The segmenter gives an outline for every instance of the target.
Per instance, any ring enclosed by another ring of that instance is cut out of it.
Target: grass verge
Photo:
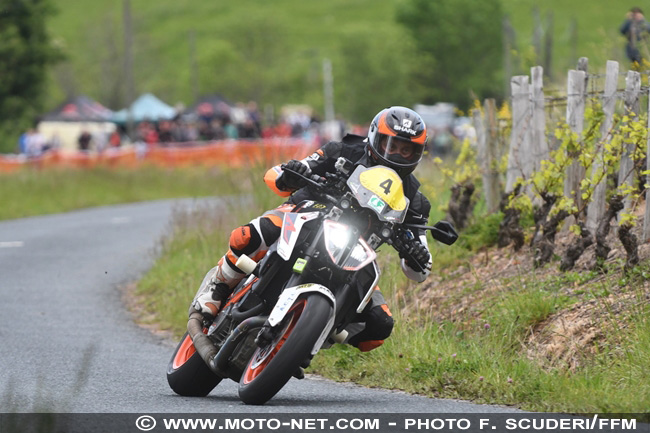
[[[111,169],[107,168],[85,169],[57,169],[37,170],[25,169],[16,173],[0,175],[0,195],[2,202],[0,209],[0,220],[55,213],[95,206],[168,198],[220,195],[225,191],[229,191],[234,181],[228,170],[198,167],[171,169],[164,169],[151,166],[145,166],[137,169]]]
[[[535,281],[524,278],[512,282],[482,300],[478,317],[471,318],[459,313],[465,320],[439,322],[424,310],[414,315],[412,310],[402,308],[396,311],[396,327],[390,339],[377,351],[363,354],[350,347],[338,346],[319,354],[313,367],[319,373],[337,380],[350,381],[369,386],[382,386],[435,397],[468,399],[480,403],[513,405],[527,410],[578,413],[643,413],[650,407],[650,374],[648,370],[650,327],[648,304],[643,290],[629,292],[627,286],[623,293],[633,294],[639,303],[629,302],[630,309],[623,312],[612,312],[606,297],[595,298],[595,306],[604,313],[599,322],[594,324],[605,329],[604,335],[580,353],[572,355],[581,357],[578,367],[570,368],[548,353],[534,357],[531,336],[541,323],[563,310],[581,302],[581,298],[564,295],[564,286],[542,279]],[[589,293],[602,292],[604,283],[587,284],[581,287]],[[400,298],[393,294],[390,304],[398,306]]]

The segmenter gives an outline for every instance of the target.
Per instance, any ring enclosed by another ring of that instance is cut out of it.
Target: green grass
[[[210,196],[227,194],[233,182],[229,173],[219,169],[196,168],[178,169],[163,169],[152,167],[142,167],[138,169],[95,169],[35,170],[25,169],[16,173],[0,175],[0,220],[61,212],[95,206],[168,198]]]
[[[488,300],[489,309],[480,319],[463,323],[438,323],[428,318],[410,314],[396,313],[396,327],[392,335],[380,349],[364,354],[351,347],[337,346],[327,351],[320,352],[312,367],[317,372],[335,380],[352,381],[364,385],[398,389],[429,396],[466,399],[481,403],[513,405],[527,410],[578,413],[644,413],[650,403],[650,391],[648,365],[650,329],[647,317],[650,310],[646,305],[631,312],[626,319],[628,326],[623,333],[608,325],[612,333],[600,344],[607,349],[592,358],[587,358],[584,366],[575,371],[544,364],[527,358],[524,342],[532,327],[556,311],[576,301],[547,290],[544,280],[533,286],[530,280],[515,283],[510,292],[498,294]]]

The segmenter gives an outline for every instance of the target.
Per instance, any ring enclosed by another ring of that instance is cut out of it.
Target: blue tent
[[[140,122],[146,120],[151,121],[168,120],[173,118],[177,115],[177,111],[171,106],[165,103],[150,93],[142,95],[131,104],[129,114],[129,109],[124,109],[114,113],[111,121],[118,123],[126,123],[129,119],[130,113],[130,119],[134,122]]]

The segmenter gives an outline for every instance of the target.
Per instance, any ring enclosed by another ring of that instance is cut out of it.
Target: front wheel
[[[176,349],[168,365],[167,374],[168,383],[173,391],[182,396],[207,396],[213,388],[217,386],[222,379],[213,373],[196,351],[191,338],[187,332],[181,340]]]
[[[312,349],[326,326],[333,308],[331,302],[320,294],[310,293],[296,301],[287,314],[284,321],[278,325],[280,329],[271,342],[261,348],[256,349],[239,382],[239,397],[245,404],[263,404],[272,398],[289,380],[303,362],[310,357]]]

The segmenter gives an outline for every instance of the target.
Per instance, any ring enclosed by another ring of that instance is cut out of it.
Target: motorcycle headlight
[[[344,254],[352,236],[352,229],[347,225],[329,220],[324,220],[324,238],[326,249],[332,261],[337,265]]]
[[[350,252],[350,244],[353,239],[352,227],[332,220],[326,220],[324,223],[324,237],[326,249],[332,261],[346,270],[351,271],[359,270],[376,259],[376,252],[362,239],[357,239]],[[344,259],[343,263],[340,262]]]
[[[355,271],[359,270],[367,265],[373,261],[376,257],[376,253],[363,239],[359,239],[358,242],[353,249],[349,257],[348,257],[343,265],[343,269],[351,271]]]

